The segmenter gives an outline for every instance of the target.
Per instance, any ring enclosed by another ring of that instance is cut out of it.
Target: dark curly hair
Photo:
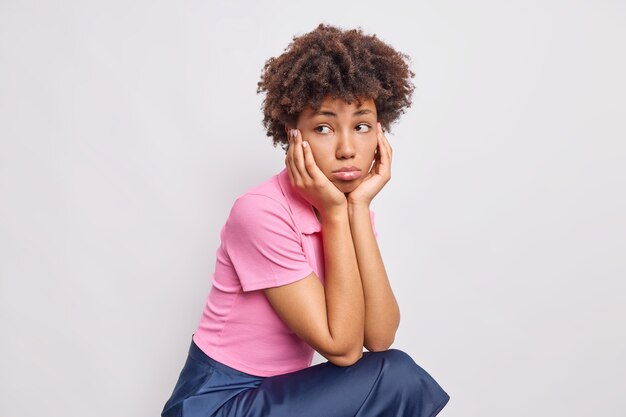
[[[266,93],[262,107],[264,115],[263,124],[269,137],[273,137],[274,146],[281,144],[284,149],[288,142],[285,126],[294,126],[299,113],[308,105],[318,110],[324,98],[342,99],[348,103],[362,99],[374,99],[379,121],[385,130],[411,105],[411,98],[414,88],[411,79],[415,75],[407,66],[410,59],[407,55],[397,51],[373,35],[365,35],[361,29],[342,30],[333,26],[321,24],[315,30],[300,36],[296,36],[280,56],[271,58],[265,63],[256,93]]]

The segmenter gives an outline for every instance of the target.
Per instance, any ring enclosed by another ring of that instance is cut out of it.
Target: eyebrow
[[[322,110],[318,110],[312,115],[315,116],[322,115],[324,116],[337,117],[337,114],[331,111]],[[372,110],[366,109],[360,109],[362,110],[358,110],[353,113],[353,117],[357,116],[361,116],[367,114],[373,114]]]

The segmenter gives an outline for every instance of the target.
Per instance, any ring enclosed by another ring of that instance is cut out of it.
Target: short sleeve
[[[258,194],[246,194],[236,200],[225,226],[223,239],[226,252],[238,276],[244,292],[285,285],[303,279],[313,271],[304,253],[301,235],[297,229],[287,208],[275,200],[267,196]]]

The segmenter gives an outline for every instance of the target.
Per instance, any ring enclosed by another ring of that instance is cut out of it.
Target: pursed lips
[[[360,178],[362,173],[360,169],[352,166],[348,167],[343,167],[332,172],[333,177],[339,180],[347,181],[351,181]]]

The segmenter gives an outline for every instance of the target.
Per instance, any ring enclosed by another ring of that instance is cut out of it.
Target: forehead
[[[305,107],[299,116],[312,117],[320,115],[330,115],[331,113],[335,115],[343,114],[352,116],[356,112],[373,113],[371,114],[376,115],[376,108],[374,100],[370,98],[360,99],[360,102],[354,101],[349,103],[342,99],[325,97],[317,110],[310,106]]]

